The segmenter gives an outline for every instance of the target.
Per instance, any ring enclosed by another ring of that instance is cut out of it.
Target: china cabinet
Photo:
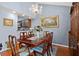
[[[71,23],[70,27],[69,38],[69,45],[70,55],[75,56],[79,55],[79,50],[78,52],[79,48],[78,45],[79,47],[79,2],[74,2],[71,8],[70,16],[71,14],[70,18],[71,16],[70,25]]]

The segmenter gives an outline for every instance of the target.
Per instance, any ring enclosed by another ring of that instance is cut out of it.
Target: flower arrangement
[[[36,26],[34,29],[39,32],[43,30],[42,29],[41,26]]]

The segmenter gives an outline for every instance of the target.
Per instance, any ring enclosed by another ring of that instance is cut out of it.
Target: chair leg
[[[47,52],[47,56],[49,56],[48,50]]]
[[[50,47],[48,51],[49,51],[49,56],[51,56],[51,54]]]
[[[51,43],[51,50],[53,54],[53,48]]]
[[[33,53],[34,51],[34,56],[36,56],[36,52],[34,50]]]
[[[47,56],[51,56],[50,49],[50,47],[47,51]]]

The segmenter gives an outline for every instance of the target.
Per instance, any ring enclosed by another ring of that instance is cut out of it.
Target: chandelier
[[[41,14],[42,10],[42,6],[38,4],[32,4],[32,7],[30,9],[33,15]]]

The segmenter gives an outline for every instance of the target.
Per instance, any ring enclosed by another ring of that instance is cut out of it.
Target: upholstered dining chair
[[[45,43],[43,45],[45,46],[39,47],[40,46],[33,48],[33,49],[35,53],[35,55],[40,56],[40,55],[45,56],[43,55],[48,55],[48,53],[47,46],[44,45]]]
[[[33,48],[34,52],[35,50],[36,55],[40,56],[39,55],[39,54],[43,56],[46,55],[50,56],[51,55],[50,52],[50,43],[49,45],[51,37],[49,35],[44,39],[45,41],[45,42],[37,47]]]
[[[17,49],[17,44],[16,46],[17,42],[16,37],[14,36],[9,35],[9,44],[12,52],[12,56],[23,56],[34,55],[34,54],[33,50],[30,50],[29,46],[28,48],[24,47]]]

